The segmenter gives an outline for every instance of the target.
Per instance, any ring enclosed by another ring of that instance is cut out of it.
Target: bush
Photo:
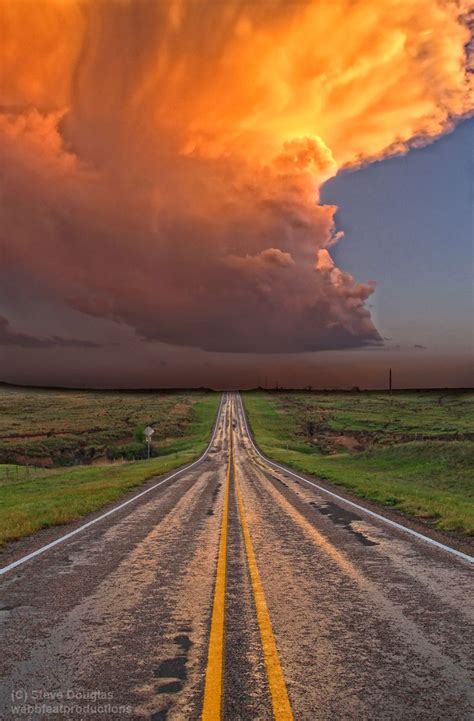
[[[110,460],[122,459],[131,460],[147,459],[147,449],[144,443],[130,443],[119,446],[114,446],[107,448],[106,456]],[[152,456],[153,454],[153,448],[152,450]]]
[[[140,443],[144,443],[145,441],[145,434],[144,430],[145,430],[143,425],[140,425],[135,428],[134,433],[134,439],[137,444]]]

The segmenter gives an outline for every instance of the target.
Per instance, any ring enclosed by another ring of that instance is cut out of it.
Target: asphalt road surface
[[[473,566],[470,561],[394,527],[269,464],[256,451],[249,436],[239,394],[225,394],[209,451],[198,464],[162,483],[160,478],[148,483],[146,493],[112,513],[23,562],[28,555],[80,528],[86,521],[47,531],[13,545],[1,557],[4,572],[0,577],[0,711],[5,719],[161,719],[253,721],[257,719],[348,720],[472,719]]]

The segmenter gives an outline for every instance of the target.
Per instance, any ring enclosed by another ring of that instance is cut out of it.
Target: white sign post
[[[151,444],[152,435],[155,433],[154,429],[149,426],[147,426],[144,430],[145,438],[146,436],[147,450],[147,456],[149,460],[150,458]]]

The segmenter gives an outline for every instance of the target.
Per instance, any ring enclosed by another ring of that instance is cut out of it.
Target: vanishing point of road
[[[239,394],[223,395],[211,443],[201,459],[183,470],[153,480],[113,506],[67,527],[50,529],[9,547],[3,554],[0,581],[0,717],[6,719],[123,719],[231,721],[277,720],[332,721],[472,719],[472,637],[473,624],[472,559],[406,531],[287,470],[272,465],[254,448]]]

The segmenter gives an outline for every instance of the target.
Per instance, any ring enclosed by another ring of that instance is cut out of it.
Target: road
[[[472,564],[346,504],[282,470],[275,469],[257,454],[248,432],[239,394],[225,394],[208,454],[190,469],[157,485],[156,479],[146,486],[147,493],[41,553],[11,568],[9,564],[81,527],[83,521],[64,529],[52,529],[13,546],[1,558],[6,571],[0,578],[0,625],[2,636],[0,704],[4,719],[49,718],[80,719],[171,719],[288,720],[472,719]]]

